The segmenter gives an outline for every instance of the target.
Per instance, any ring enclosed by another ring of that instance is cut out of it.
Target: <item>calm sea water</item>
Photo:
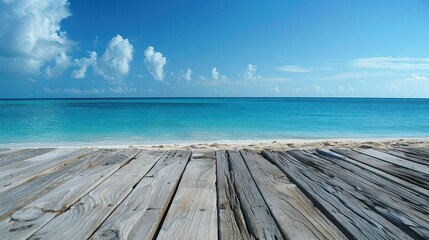
[[[262,140],[287,139],[355,138],[429,137],[429,99],[363,99],[341,98],[166,98],[162,99],[64,99],[42,100],[0,100],[0,144],[91,143],[106,143],[140,144],[189,142],[206,142],[226,140]]]

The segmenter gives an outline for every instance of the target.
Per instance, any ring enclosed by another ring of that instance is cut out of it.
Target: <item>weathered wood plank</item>
[[[403,186],[404,187],[412,190],[418,193],[426,196],[429,197],[429,190],[413,184],[409,182],[397,177],[393,175],[378,169],[362,163],[356,160],[350,158],[346,156],[335,152],[330,149],[317,149],[318,152],[323,155],[326,155],[331,158],[335,158],[340,159],[340,160],[349,162],[359,167],[364,168],[380,176],[396,183]]]
[[[37,148],[33,149],[25,149],[18,152],[14,154],[3,157],[0,160],[0,167],[5,166],[12,163],[20,161],[37,156],[51,151],[55,149],[53,148]]]
[[[193,152],[190,160],[186,168],[178,188],[165,219],[158,234],[157,239],[218,239],[217,217],[216,198],[216,188],[215,184],[216,178],[216,173],[215,152]]]
[[[88,239],[103,222],[126,197],[132,191],[134,186],[138,183],[162,156],[161,152],[144,152],[138,155],[130,162],[121,168],[73,205],[66,211],[59,215],[32,235],[30,239]]]
[[[216,185],[217,183],[218,207],[218,216],[220,239],[225,240],[232,239],[230,240],[241,239],[251,239],[251,238],[247,229],[245,221],[238,198],[233,185],[232,178],[228,161],[228,157],[226,151],[222,150],[223,151],[216,151],[217,177]]]
[[[25,182],[38,177],[43,174],[48,172],[53,171],[71,162],[76,161],[80,157],[82,157],[90,152],[90,149],[78,148],[66,148],[62,149],[58,149],[26,160],[21,161],[1,167],[0,168],[0,193],[19,185]]]
[[[260,155],[253,151],[247,150],[240,150],[240,151],[256,183],[281,230],[288,239],[347,239],[340,230],[317,209],[307,197],[299,190],[295,184],[291,183],[282,171],[277,167],[265,159]]]
[[[141,180],[131,193],[106,220],[90,239],[153,239],[172,199],[184,170],[191,154],[191,151],[180,151],[174,152],[172,151],[159,160],[146,176]]]
[[[343,155],[360,162],[385,172],[399,178],[421,187],[429,190],[429,175],[415,171],[411,169],[402,167],[392,163],[384,161],[382,161],[377,158],[372,157],[349,149],[335,149],[337,148],[331,150]]]
[[[398,157],[411,161],[422,164],[427,165],[429,165],[429,158],[425,158],[417,155],[413,155],[406,152],[401,151],[396,149],[376,149],[379,151]]]
[[[0,158],[8,157],[20,154],[20,153],[30,150],[27,148],[17,148],[13,149],[5,149],[2,151],[0,151]]]
[[[267,205],[257,187],[243,159],[238,150],[228,151],[229,161],[233,179],[235,190],[237,193],[248,229],[251,236],[257,239],[283,239],[284,237],[278,227]]]
[[[350,239],[413,239],[381,216],[377,214],[366,205],[336,185],[331,183],[334,176],[325,173],[313,167],[304,164],[286,152],[276,152],[268,150],[263,150],[262,155],[277,165],[288,177],[291,181],[295,183],[326,216]]]
[[[428,176],[429,176],[429,166],[410,161],[385,153],[372,149],[353,149],[353,150],[381,160],[384,161],[406,168],[408,168],[415,171],[423,173]]]
[[[343,161],[320,154],[313,150],[301,151],[303,150],[290,150],[290,154],[305,164],[334,177],[330,179],[330,183],[334,184],[365,204],[375,212],[385,218],[412,237],[417,238],[425,239],[429,238],[429,209],[426,208],[429,204],[429,198],[421,195],[404,187],[348,162]]]
[[[80,174],[72,178],[56,188],[19,210],[15,212],[9,217],[0,222],[0,239],[26,239],[51,220],[56,216],[67,209],[73,204],[111,175],[135,156],[140,151],[136,150],[99,150],[100,153],[96,159],[91,163],[91,167]]]
[[[61,184],[71,177],[80,174],[84,170],[90,167],[91,162],[96,159],[99,153],[91,150],[90,153],[81,158],[66,164],[62,167],[54,171],[44,174],[37,178],[33,179],[6,191],[0,194],[0,220],[3,219],[20,208],[31,202],[37,198],[45,194]]]
[[[405,152],[409,154],[425,158],[425,159],[429,159],[429,153],[428,153],[420,148],[406,147],[407,148],[403,147],[399,148],[395,148],[395,150]]]

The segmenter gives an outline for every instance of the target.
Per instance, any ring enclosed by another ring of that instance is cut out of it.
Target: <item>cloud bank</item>
[[[67,54],[74,42],[68,39],[66,32],[61,30],[60,24],[62,20],[67,18],[71,15],[69,9],[69,2],[66,0],[4,0],[0,2],[0,38],[2,42],[0,45],[0,71],[15,74],[31,76],[39,75],[41,67],[45,67],[45,77],[54,77],[60,75],[70,64],[69,58]]]

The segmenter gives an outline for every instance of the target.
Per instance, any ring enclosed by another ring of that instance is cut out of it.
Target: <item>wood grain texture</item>
[[[131,162],[121,168],[73,205],[66,211],[59,215],[32,235],[30,239],[88,239],[93,233],[113,211],[126,197],[133,189],[133,188],[146,174],[161,157],[164,154],[160,152],[147,152],[145,151],[136,156]]]
[[[351,195],[366,205],[374,211],[411,236],[417,238],[425,239],[429,238],[429,210],[425,207],[429,205],[429,198],[422,196],[417,193],[366,170],[350,163],[322,155],[313,150],[304,151],[300,150],[292,150],[288,152],[297,159],[307,165],[317,169],[335,177],[335,179],[331,179],[330,183],[335,184],[343,190]]]
[[[141,150],[99,150],[97,154],[98,157],[91,162],[91,167],[80,174],[75,176],[56,188],[22,208],[15,212],[9,217],[0,222],[0,239],[25,239],[29,237],[56,216],[67,209],[73,204],[111,175],[135,156]]]
[[[325,155],[331,158],[337,158],[337,159],[351,163],[357,166],[368,170],[380,176],[396,183],[404,187],[414,191],[427,197],[429,197],[429,190],[413,184],[409,182],[395,176],[387,173],[378,169],[362,163],[353,159],[349,158],[348,157],[335,152],[330,149],[317,149],[318,153]]]
[[[331,175],[303,163],[296,159],[288,153],[263,150],[262,155],[277,165],[287,175],[290,180],[296,184],[325,215],[350,239],[412,239],[410,236],[381,216],[377,214],[364,203],[360,201],[337,185],[331,182],[337,180]]]
[[[281,230],[288,239],[347,239],[338,228],[319,211],[312,203],[298,188],[295,184],[291,183],[282,171],[277,167],[265,159],[260,155],[253,151],[247,150],[240,150],[241,153],[256,183]]]
[[[216,185],[217,183],[218,207],[218,216],[220,239],[225,240],[232,239],[230,240],[241,239],[251,239],[251,238],[247,229],[244,217],[241,208],[239,200],[232,181],[232,178],[228,161],[228,156],[225,150],[216,151],[217,178]]]
[[[96,158],[97,152],[91,150],[88,154],[83,157],[65,164],[65,165],[55,171],[51,171],[15,187],[7,190],[0,194],[0,221],[15,211],[62,184],[68,179],[79,174],[86,169],[90,167],[91,162]]]
[[[90,152],[90,149],[78,148],[64,148],[62,149],[58,149],[38,156],[1,167],[0,168],[0,193],[26,182],[30,180],[38,177],[43,174],[56,170],[84,156]]]
[[[229,162],[232,174],[235,190],[236,191],[240,202],[247,227],[251,236],[257,239],[282,239],[284,238],[275,221],[267,205],[257,187],[247,167],[238,150],[234,150],[232,151],[228,151]]]
[[[406,152],[401,151],[397,149],[377,149],[377,150],[391,155],[405,159],[411,161],[415,162],[420,164],[429,165],[429,158],[426,158],[421,156],[410,154]]]
[[[90,239],[153,239],[172,199],[184,170],[191,155],[191,151],[170,151],[160,159],[150,171],[138,184],[131,193],[107,219],[93,235]]]
[[[423,173],[424,174],[429,177],[429,166],[422,164],[421,164],[398,157],[382,152],[372,149],[353,149],[353,150],[370,156],[399,166],[410,169],[414,171]]]
[[[377,158],[372,157],[349,149],[345,149],[341,148],[337,149],[332,149],[332,151],[343,155],[360,162],[385,172],[399,178],[426,189],[429,189],[429,175],[419,172],[413,170],[409,168],[405,168],[389,162],[383,161]]]
[[[34,149],[24,149],[13,154],[2,157],[0,157],[0,167],[5,166],[12,163],[20,161],[37,156],[51,151],[55,149],[51,148],[36,148]]]
[[[190,160],[187,166],[165,219],[158,234],[157,239],[218,239],[217,217],[216,196],[216,188],[215,184],[216,178],[216,173],[215,152],[193,152]]]

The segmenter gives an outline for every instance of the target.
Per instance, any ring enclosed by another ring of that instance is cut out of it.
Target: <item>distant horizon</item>
[[[131,0],[126,2],[93,0],[89,2],[84,0],[0,0],[0,98],[48,98],[163,97],[327,97],[390,98],[429,98],[429,13],[429,2],[420,0],[398,1],[339,1],[335,0],[317,1],[278,1],[270,0],[261,2],[213,0],[204,1],[186,0],[172,2]]]

